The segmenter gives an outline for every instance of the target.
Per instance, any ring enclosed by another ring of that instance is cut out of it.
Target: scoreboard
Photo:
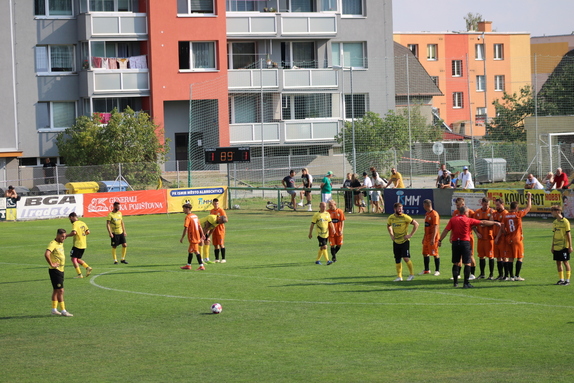
[[[250,162],[250,147],[218,147],[220,148],[205,149],[205,163],[212,164],[218,164],[240,162]]]

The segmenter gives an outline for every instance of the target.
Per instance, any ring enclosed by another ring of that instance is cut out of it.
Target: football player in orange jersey
[[[503,235],[500,233],[504,231],[507,245],[507,251],[505,263],[509,276],[504,280],[519,281],[525,280],[520,275],[524,254],[522,223],[522,219],[531,209],[532,194],[527,191],[527,205],[525,209],[521,210],[518,209],[518,202],[516,201],[511,202],[510,209],[503,217],[501,230],[498,234],[498,236]],[[513,274],[514,259],[516,259],[516,275]]]
[[[494,269],[494,253],[493,249],[494,243],[494,238],[492,230],[493,226],[479,226],[474,229],[478,239],[477,249],[479,260],[480,274],[477,279],[485,279],[485,272],[486,260],[488,257],[489,265],[489,275],[488,279],[492,281]],[[481,199],[481,208],[475,210],[474,218],[480,220],[492,220],[492,215],[494,211],[489,205],[489,199],[485,197]]]

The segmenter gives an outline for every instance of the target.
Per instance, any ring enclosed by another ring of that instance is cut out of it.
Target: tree
[[[483,17],[481,14],[477,13],[472,14],[474,13],[469,12],[466,16],[463,17],[466,23],[466,30],[469,31],[477,31],[478,29],[478,22],[483,21]]]
[[[506,92],[503,93],[503,97],[494,101],[495,111],[495,116],[492,121],[486,124],[486,135],[488,139],[502,141],[526,141],[526,132],[524,126],[524,118],[534,114],[534,103],[533,94],[531,86],[527,85],[519,90],[519,93],[510,94]]]
[[[574,50],[571,50],[564,56],[542,87],[538,95],[540,103],[543,104],[543,108],[539,108],[539,115],[574,115]]]
[[[119,174],[117,166],[111,164],[122,164],[121,174],[132,186],[143,187],[157,184],[161,173],[159,164],[165,161],[165,156],[169,150],[168,141],[161,143],[157,137],[161,132],[145,112],[134,112],[129,106],[121,113],[114,109],[107,124],[102,124],[100,115],[96,112],[91,116],[79,116],[73,126],[58,134],[56,141],[60,155],[64,157],[68,168],[65,174],[69,181],[95,181],[115,179]],[[88,167],[92,165],[107,165]]]
[[[377,167],[382,174],[392,166],[396,166],[396,155],[401,156],[401,152],[409,149],[409,124],[408,109],[404,109],[401,113],[390,111],[382,118],[378,113],[368,112],[361,118],[355,119],[355,144],[357,155],[357,164],[356,169],[366,169],[371,166]],[[410,112],[410,127],[412,143],[419,142],[430,142],[441,138],[441,129],[437,126],[429,125],[426,120],[421,114],[419,105],[413,105]],[[344,142],[344,151],[349,162],[353,164],[353,123],[346,120],[342,132],[334,137],[340,145]]]

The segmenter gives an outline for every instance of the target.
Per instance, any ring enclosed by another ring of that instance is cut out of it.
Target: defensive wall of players
[[[186,203],[191,203],[194,211],[210,210],[212,199],[217,198],[223,202],[223,208],[227,209],[229,204],[233,204],[232,200],[228,200],[228,189],[247,189],[245,188],[230,188],[223,186],[116,192],[55,195],[22,197],[18,202],[7,198],[0,198],[0,220],[10,221],[67,217],[69,213],[76,212],[79,216],[90,217],[103,217],[113,208],[113,202],[118,201],[122,203],[122,214],[129,215],[160,214],[164,213],[181,212],[181,206]],[[450,189],[386,189],[382,191],[385,204],[385,214],[393,214],[393,203],[399,202],[403,204],[405,213],[409,215],[424,215],[423,200],[432,199],[434,208],[441,216],[449,216],[455,208],[454,200],[459,197],[465,198],[466,204],[471,209],[479,208],[481,199],[486,196],[492,201],[497,198],[501,198],[508,204],[513,201],[519,201],[519,209],[526,206],[525,190],[521,189],[474,189],[470,190]],[[528,216],[550,216],[550,208],[554,205],[562,205],[566,218],[574,218],[574,190],[528,190],[533,194],[532,209]],[[333,197],[342,202],[344,189],[333,189]],[[319,198],[319,189],[313,189],[316,202]],[[276,191],[278,196],[283,193],[284,189],[270,189]]]

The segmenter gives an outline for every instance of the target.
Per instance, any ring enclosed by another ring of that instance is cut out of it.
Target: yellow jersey
[[[388,217],[387,226],[392,227],[394,236],[394,243],[401,244],[407,241],[404,237],[408,234],[408,226],[413,220],[409,215],[404,214],[397,216],[396,214],[392,214]]]
[[[49,244],[47,248],[50,252],[50,259],[51,263],[59,263],[59,266],[55,268],[50,266],[48,267],[51,269],[57,269],[62,272],[64,272],[65,258],[65,254],[64,247],[63,243],[60,243],[53,239]]]
[[[220,224],[217,221],[218,217],[217,215],[211,214],[200,219],[199,223],[203,226],[206,222],[209,223],[212,227],[216,227]]]
[[[123,219],[121,211],[115,212],[113,212],[113,211],[109,213],[107,217],[107,221],[109,221],[110,227],[111,231],[112,229],[112,234],[123,234],[122,221]]]
[[[568,248],[569,242],[568,244],[567,234],[570,230],[570,224],[567,218],[563,218],[561,219],[556,219],[553,223],[553,236],[552,247],[554,251],[560,251],[564,249]]]
[[[322,212],[317,212],[314,214],[311,222],[316,225],[316,231],[318,236],[322,238],[329,238],[329,223],[332,222],[331,216],[328,211]]]
[[[76,220],[72,225],[72,231],[76,232],[73,239],[73,247],[80,249],[87,249],[87,232],[89,229],[87,225],[82,221]]]

